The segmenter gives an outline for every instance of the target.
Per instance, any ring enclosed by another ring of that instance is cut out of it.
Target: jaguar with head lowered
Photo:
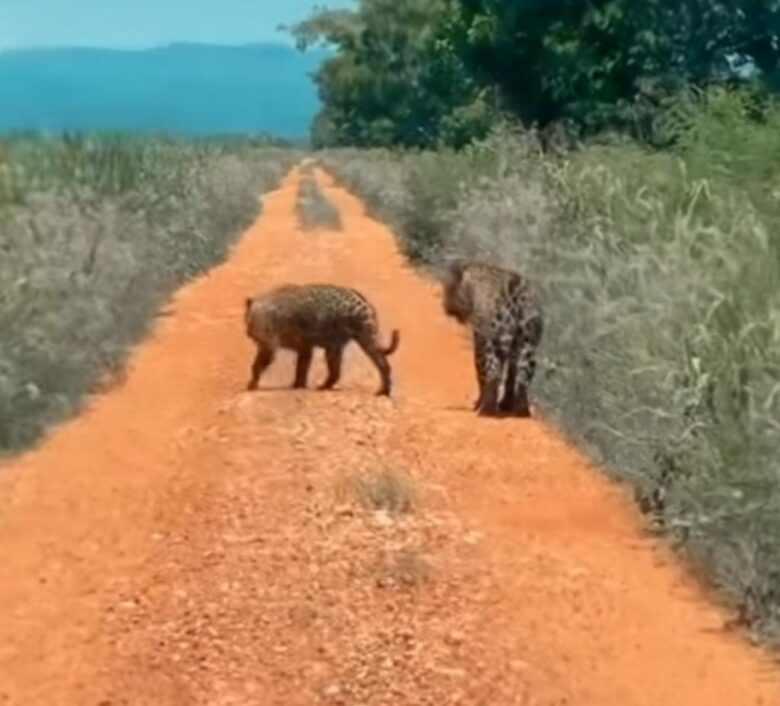
[[[257,345],[257,353],[252,366],[248,389],[257,389],[261,375],[271,364],[279,347],[297,352],[297,362],[293,388],[306,388],[314,348],[324,348],[328,373],[319,389],[332,389],[340,379],[344,349],[349,342],[355,341],[376,367],[381,377],[381,384],[377,395],[389,395],[392,387],[391,370],[387,357],[397,350],[400,339],[399,332],[393,329],[390,344],[384,348],[379,341],[378,315],[373,305],[357,290],[330,284],[286,284],[245,300],[245,317],[246,333]]]

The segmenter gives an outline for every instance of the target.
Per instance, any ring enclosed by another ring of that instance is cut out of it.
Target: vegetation
[[[414,490],[412,480],[407,473],[391,467],[381,467],[374,469],[366,469],[348,476],[338,493],[345,499],[354,500],[366,510],[385,512],[393,517],[411,512],[414,506]]]
[[[291,150],[223,143],[67,137],[50,140],[19,138],[0,142],[0,293],[0,452],[19,449],[35,441],[49,424],[74,411],[83,397],[103,375],[117,371],[130,345],[144,332],[157,307],[177,285],[223,258],[230,243],[259,211],[259,194],[275,185],[296,157]]]
[[[652,137],[652,119],[664,98],[684,88],[755,78],[759,84],[775,81],[779,55],[780,3],[775,0],[649,0],[639,3],[629,0],[602,0],[586,3],[570,0],[552,3],[496,0],[457,0],[451,4],[454,16],[451,35],[458,54],[483,80],[499,86],[513,113],[542,127],[565,118],[588,131],[611,127],[627,128],[644,137]]]
[[[315,76],[324,107],[314,126],[315,143],[321,146],[461,146],[486,134],[499,111],[521,119],[527,126],[591,133],[607,128],[627,130],[644,140],[656,140],[655,118],[670,97],[691,87],[748,83],[758,92],[780,88],[780,0],[601,0],[586,3],[575,0],[553,2],[492,0],[361,0],[356,10],[320,10],[293,30],[303,49],[321,40],[337,49]]]
[[[391,553],[385,560],[384,576],[378,583],[382,588],[391,585],[407,589],[414,589],[431,580],[433,572],[430,564],[416,548],[406,548]]]
[[[742,621],[780,643],[780,468],[776,451],[780,437],[780,106],[757,101],[753,93],[717,89],[679,101],[660,118],[675,147],[655,152],[629,140],[603,140],[554,158],[543,152],[535,135],[496,129],[488,139],[462,150],[402,154],[384,150],[337,150],[320,153],[326,166],[369,202],[376,214],[391,223],[413,259],[434,265],[448,250],[510,264],[533,276],[542,293],[548,323],[537,390],[546,413],[612,471],[633,484],[642,507],[739,608]]]
[[[348,145],[361,146],[430,146],[440,143],[462,146],[475,136],[486,134],[491,121],[490,92],[478,85],[446,40],[443,31],[447,24],[450,11],[447,0],[416,0],[412,2],[396,2],[392,0],[363,0],[357,10],[319,11],[309,20],[296,26],[293,31],[301,47],[305,48],[321,40],[338,48],[337,56],[326,61],[314,77],[324,106],[315,122],[312,135],[315,146]]]
[[[320,188],[313,173],[305,173],[300,183],[296,206],[298,218],[303,228],[307,230],[318,229],[340,230],[342,226],[339,211],[325,195]]]

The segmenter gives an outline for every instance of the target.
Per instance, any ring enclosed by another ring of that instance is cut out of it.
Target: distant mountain
[[[197,135],[269,132],[277,136],[292,139],[306,137],[319,102],[310,75],[326,55],[321,52],[298,53],[294,48],[279,44],[260,44],[234,47],[176,43],[166,47],[137,51],[101,49],[36,49],[0,52],[0,132],[23,130],[169,132]]]

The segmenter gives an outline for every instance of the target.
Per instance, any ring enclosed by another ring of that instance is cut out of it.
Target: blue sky
[[[279,24],[305,18],[313,6],[346,7],[353,5],[352,0],[229,0],[0,0],[0,48],[80,46],[123,48],[140,48],[182,41],[227,44],[240,44],[261,41],[289,41],[276,29]]]

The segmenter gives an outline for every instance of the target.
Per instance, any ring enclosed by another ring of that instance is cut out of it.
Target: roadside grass
[[[433,573],[431,564],[421,553],[417,548],[408,547],[391,553],[385,557],[383,569],[380,573],[379,585],[383,587],[396,587],[406,589],[418,588],[432,579]]]
[[[299,157],[293,150],[236,143],[86,136],[28,137],[0,140],[0,398],[0,454],[18,451],[35,443],[49,426],[76,411],[87,393],[120,369],[130,348],[143,335],[158,308],[176,287],[223,259],[233,241],[260,211],[260,194],[274,187]]]
[[[759,123],[752,119],[758,109],[745,94],[716,91],[682,101],[665,116],[673,147],[653,152],[631,142],[603,139],[562,155],[544,156],[534,135],[498,129],[489,139],[462,152],[395,153],[384,150],[334,150],[318,154],[321,163],[344,184],[367,201],[371,212],[393,228],[410,258],[421,266],[434,265],[450,252],[486,259],[525,271],[540,289],[546,317],[541,372],[532,392],[559,427],[613,474],[633,484],[638,502],[659,529],[705,573],[737,610],[743,624],[775,644],[780,644],[780,388],[780,106],[766,107]]]

